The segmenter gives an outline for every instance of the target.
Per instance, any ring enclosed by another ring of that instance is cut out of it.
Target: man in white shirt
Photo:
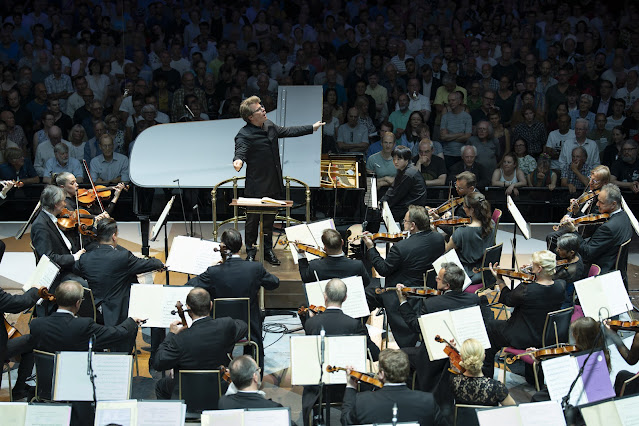
[[[418,111],[423,115],[424,122],[428,122],[430,115],[431,111],[430,102],[429,98],[419,93],[420,85],[420,80],[416,78],[412,78],[408,80],[407,87],[407,94],[409,98],[409,110],[414,111]],[[399,111],[399,104],[397,101],[395,109]]]
[[[551,156],[551,169],[556,170],[560,170],[561,168],[559,161],[560,153],[561,155],[562,148],[566,141],[575,139],[575,131],[570,128],[571,118],[567,115],[562,115],[557,119],[558,129],[551,132],[548,136],[547,142],[544,148],[544,152]]]
[[[639,87],[637,86],[638,74],[636,70],[629,70],[626,75],[626,82],[625,86],[617,90],[615,97],[617,98],[625,99],[626,105],[632,105],[639,97]]]
[[[586,138],[589,126],[589,121],[581,118],[576,120],[575,129],[575,138],[566,141],[562,146],[559,160],[560,168],[569,167],[572,162],[572,154],[574,149],[578,146],[583,147],[587,154],[586,164],[590,166],[591,168],[600,164],[599,158],[599,150],[595,141]]]

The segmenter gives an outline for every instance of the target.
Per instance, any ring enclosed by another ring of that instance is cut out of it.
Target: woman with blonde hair
[[[485,357],[485,353],[482,343],[475,339],[471,338],[463,342],[460,351],[462,360],[460,364],[466,371],[462,374],[457,374],[451,375],[451,385],[456,404],[463,404],[493,406],[501,405],[505,406],[510,405],[515,405],[515,402],[509,394],[507,387],[502,383],[490,377],[485,377],[482,372],[482,368]]]

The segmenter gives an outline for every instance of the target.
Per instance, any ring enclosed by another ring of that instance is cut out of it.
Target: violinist
[[[323,258],[313,260],[309,262],[300,250],[298,250],[298,264],[301,280],[305,283],[334,278],[343,278],[353,276],[361,276],[363,281],[364,287],[368,286],[370,282],[370,276],[361,260],[348,259],[344,254],[343,247],[343,240],[340,233],[333,229],[327,229],[323,231],[321,239],[327,256]]]
[[[233,359],[229,366],[231,380],[237,389],[237,393],[231,394],[227,394],[221,397],[218,403],[218,409],[222,410],[231,409],[266,408],[275,408],[282,407],[282,405],[269,399],[265,398],[264,392],[260,390],[262,382],[260,374],[260,368],[254,360],[249,355],[242,355]]]
[[[455,189],[459,197],[464,197],[469,194],[476,192],[478,192],[476,188],[476,178],[475,174],[469,171],[465,171],[456,175]],[[462,205],[458,205],[442,215],[442,217],[458,217],[463,218],[468,217]],[[438,228],[448,237],[453,233],[455,227],[449,226],[439,226]],[[441,216],[431,210],[430,212],[431,220],[435,220],[440,218]]]
[[[560,265],[558,264],[553,278],[566,281],[566,291],[565,298],[562,309],[573,305],[574,286],[574,282],[585,278],[586,273],[584,263],[578,253],[580,240],[576,234],[569,233],[561,236],[557,241],[557,247],[556,252],[560,260],[566,262]]]
[[[54,176],[53,179],[56,185],[64,189],[66,196],[66,208],[71,211],[76,209],[79,203],[82,209],[86,209],[91,213],[97,215],[102,213],[98,204],[94,197],[86,197],[95,200],[88,205],[84,202],[77,202],[76,199],[78,195],[79,188],[77,179],[74,174],[67,172],[63,172]],[[113,189],[113,196],[110,201],[105,207],[105,212],[109,214],[101,217],[108,217],[113,211],[122,191],[126,188],[124,183],[118,183]],[[103,205],[106,204],[102,200]],[[96,218],[96,222],[100,220]],[[80,192],[83,193],[84,189]]]
[[[486,249],[494,244],[495,240],[495,227],[492,218],[492,210],[490,204],[486,199],[484,195],[478,192],[474,192],[465,196],[462,206],[466,217],[471,218],[471,223],[466,226],[458,227],[446,244],[446,251],[456,250],[462,264],[473,284],[481,283],[482,277],[482,273],[473,273],[473,268],[480,266]]]
[[[357,380],[350,375],[352,368],[347,368],[347,381],[342,410],[342,424],[370,424],[391,423],[393,419],[393,406],[397,404],[397,422],[410,422],[436,426],[448,424],[439,409],[432,394],[420,391],[410,390],[406,384],[409,375],[410,367],[408,357],[402,350],[386,349],[380,353],[378,378],[385,385],[380,389],[375,391],[357,392]]]
[[[450,378],[453,392],[456,403],[460,404],[494,406],[500,405],[504,406],[516,405],[507,388],[503,383],[490,377],[485,377],[482,371],[482,367],[485,357],[485,352],[483,346],[478,340],[470,338],[463,342],[460,351],[462,360],[460,364],[465,369],[464,373],[451,375]]]
[[[444,253],[444,240],[443,236],[431,230],[428,214],[424,207],[411,205],[403,218],[404,230],[410,234],[409,238],[405,239],[394,244],[387,254],[385,260],[378,252],[373,241],[368,237],[364,236],[363,240],[368,250],[367,255],[374,268],[381,276],[386,277],[386,287],[393,287],[399,283],[415,287],[423,285],[423,275],[432,267],[432,263]],[[387,292],[376,296],[374,286],[369,286],[366,290],[369,307],[385,307],[388,316],[388,320],[396,341],[400,347],[411,347],[415,345],[418,335],[407,326],[399,313],[399,303],[395,292]]]
[[[157,399],[167,400],[177,396],[176,378],[179,370],[213,370],[228,362],[227,354],[232,352],[235,343],[245,337],[248,329],[247,324],[243,321],[226,317],[215,319],[211,318],[212,303],[209,293],[201,288],[193,288],[187,296],[186,303],[188,314],[193,321],[190,327],[183,327],[181,318],[171,323],[170,332],[160,346],[154,358],[153,367],[159,371],[174,369],[173,375],[168,375],[157,382],[155,387]]]
[[[621,338],[617,333],[619,327],[614,325],[610,320],[604,321],[606,337],[614,343],[623,359],[630,365],[635,365],[639,360],[639,333],[637,333],[635,328],[635,335],[629,350]],[[622,370],[617,374],[614,385],[616,395],[619,396],[622,387],[625,381],[633,377],[636,374],[626,370]],[[635,380],[628,385],[624,392],[624,396],[639,393],[639,385]]]
[[[486,377],[493,377],[495,355],[502,347],[509,346],[520,349],[531,347],[541,347],[543,329],[547,314],[560,308],[565,296],[565,281],[553,279],[556,267],[556,255],[549,251],[533,252],[531,272],[537,277],[534,281],[527,283],[522,283],[513,289],[508,287],[501,276],[497,274],[498,264],[490,264],[491,271],[496,278],[500,290],[499,303],[515,308],[507,321],[492,320],[486,321],[486,327],[492,348],[486,350],[483,372]]]

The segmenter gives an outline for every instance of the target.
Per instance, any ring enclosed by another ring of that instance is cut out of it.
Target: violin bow
[[[80,244],[80,248],[82,251],[83,247],[83,238],[81,231],[81,227],[79,207],[78,195],[78,191],[76,189],[76,195],[75,199],[76,203],[76,211],[77,229],[79,236]]]
[[[98,195],[94,182],[91,176],[87,162],[83,159],[82,161],[86,172],[90,183],[91,185],[99,205],[102,213],[105,211],[102,203],[99,196]]]

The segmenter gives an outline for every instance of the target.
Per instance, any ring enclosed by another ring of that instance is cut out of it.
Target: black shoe
[[[272,250],[267,250],[264,255],[264,260],[275,266],[277,266],[281,264],[281,263]]]
[[[254,252],[248,252],[246,257],[245,260],[248,261],[255,261],[256,255],[256,253]]]
[[[12,391],[12,398],[14,402],[21,400],[26,398],[29,402],[35,395],[35,387],[24,384],[26,385],[19,386],[21,385],[16,385]]]

